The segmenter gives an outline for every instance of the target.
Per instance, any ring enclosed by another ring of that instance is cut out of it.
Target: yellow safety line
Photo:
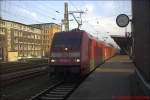
[[[94,71],[96,72],[131,72],[131,73],[135,71],[132,69],[115,69],[109,68],[105,68],[103,69],[99,68]]]

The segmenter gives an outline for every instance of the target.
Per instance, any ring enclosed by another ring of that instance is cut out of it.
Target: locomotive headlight
[[[55,60],[53,59],[51,59],[51,62],[55,62]]]
[[[76,59],[76,62],[80,62],[80,59]]]
[[[66,51],[68,51],[68,48],[63,49]]]

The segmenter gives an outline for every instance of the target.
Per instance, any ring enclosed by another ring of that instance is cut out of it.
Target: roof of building
[[[60,26],[59,24],[53,23],[41,23],[39,24],[30,24],[31,26],[34,25],[50,25],[54,24]]]
[[[128,40],[129,39],[124,36],[114,35],[111,35],[111,36],[114,40],[120,47],[121,49],[126,48],[127,48],[127,47],[128,43],[127,45],[128,41]]]
[[[29,25],[22,23],[14,21],[4,19],[0,19],[0,20],[10,22],[22,25],[34,28],[39,29],[41,29],[30,25]]]

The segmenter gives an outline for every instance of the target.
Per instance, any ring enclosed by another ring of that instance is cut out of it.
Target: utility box
[[[18,52],[8,52],[8,61],[13,62],[18,61]]]

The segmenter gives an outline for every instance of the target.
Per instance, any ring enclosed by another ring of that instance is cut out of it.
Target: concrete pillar
[[[136,63],[137,67],[140,71],[145,79],[149,82],[150,82],[150,55],[149,57],[150,53],[150,0],[132,0],[132,12],[133,16],[132,23],[132,28],[134,40],[134,62]]]

